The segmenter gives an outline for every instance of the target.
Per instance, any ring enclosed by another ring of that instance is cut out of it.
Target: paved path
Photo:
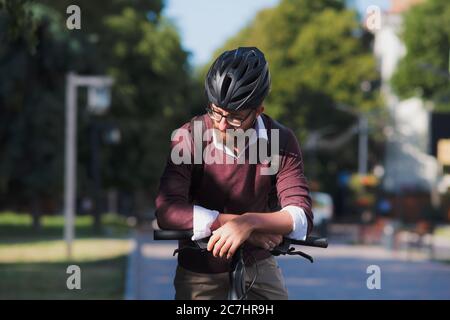
[[[303,249],[315,258],[314,264],[297,257],[283,257],[277,258],[286,280],[290,298],[294,300],[301,299],[450,299],[450,264],[427,261],[425,257],[419,254],[415,255],[396,254],[378,247],[331,244],[328,249],[308,248]],[[136,233],[135,240],[135,249],[130,256],[127,274],[126,292],[125,299],[173,299],[174,291],[172,283],[176,264],[176,257],[171,256],[176,245],[175,241],[153,241],[150,233]],[[374,264],[381,268],[381,289],[368,290],[367,284],[367,267]]]

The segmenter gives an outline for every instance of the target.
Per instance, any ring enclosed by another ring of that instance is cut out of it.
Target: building
[[[424,208],[438,205],[437,186],[442,179],[441,166],[431,151],[431,126],[432,104],[424,102],[420,98],[414,97],[404,100],[399,99],[392,91],[389,81],[394,72],[399,61],[406,54],[406,49],[401,40],[399,34],[402,23],[402,14],[412,6],[423,1],[419,0],[392,0],[389,9],[382,13],[380,28],[374,32],[374,52],[379,64],[382,81],[381,89],[390,115],[390,121],[385,128],[386,144],[382,189],[388,195],[393,203],[394,215],[412,221],[417,220],[423,212]]]

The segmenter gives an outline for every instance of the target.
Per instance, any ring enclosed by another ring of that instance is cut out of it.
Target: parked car
[[[329,223],[333,217],[334,209],[333,200],[330,194],[319,192],[311,192],[312,204],[312,209],[314,216],[314,228],[313,233],[323,237],[327,236],[328,232],[328,227]]]

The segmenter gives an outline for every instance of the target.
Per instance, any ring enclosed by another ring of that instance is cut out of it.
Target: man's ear
[[[264,108],[265,110],[264,106],[265,105],[262,105],[257,108],[256,116],[259,116],[262,112],[263,114]]]

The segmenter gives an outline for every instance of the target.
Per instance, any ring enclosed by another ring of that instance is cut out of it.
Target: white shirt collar
[[[240,151],[238,155],[236,156],[233,151],[228,148],[228,147],[218,140],[214,130],[212,136],[213,140],[212,142],[214,147],[226,153],[226,154],[235,158],[239,158],[245,151],[249,145],[256,143],[258,139],[265,139],[267,142],[268,140],[267,130],[260,114],[256,119],[253,133],[250,137],[249,142],[244,149]]]

